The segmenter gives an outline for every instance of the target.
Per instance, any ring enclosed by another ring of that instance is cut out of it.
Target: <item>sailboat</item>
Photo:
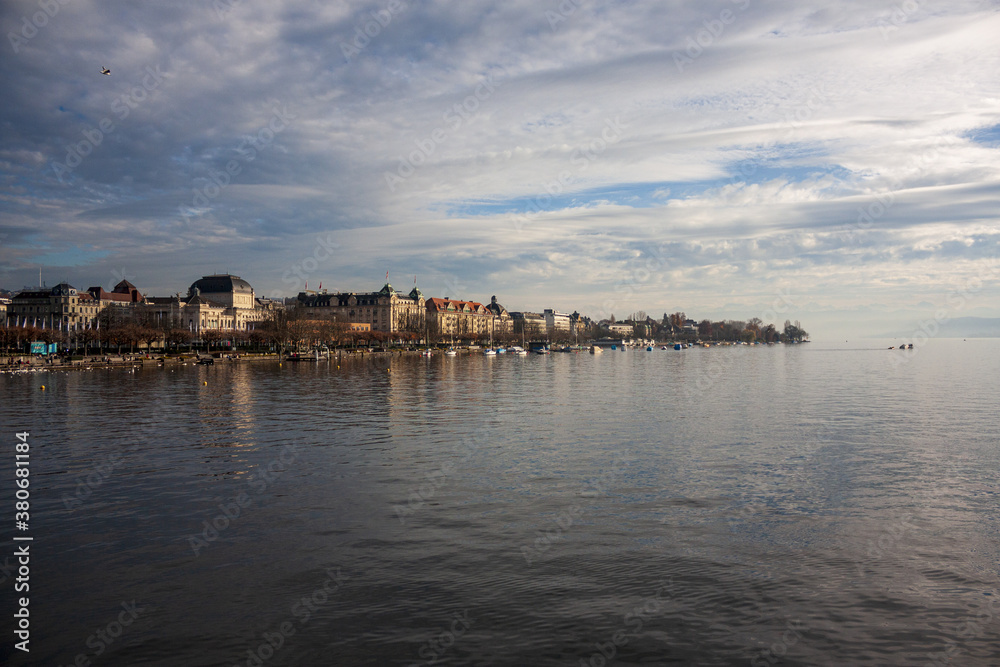
[[[429,346],[429,333],[428,322],[425,314],[425,349],[420,352],[422,357],[430,358],[432,356],[432,352]]]
[[[493,345],[493,318],[491,318],[490,337],[490,343],[489,348],[486,349],[484,353],[487,356],[496,356],[497,352]]]

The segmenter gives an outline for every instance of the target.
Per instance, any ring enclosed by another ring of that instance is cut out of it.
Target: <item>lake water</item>
[[[769,665],[1000,664],[1000,488],[1000,340],[933,340],[913,352],[887,350],[884,342],[571,354],[347,359],[319,364],[246,363],[0,376],[5,439],[24,429],[31,433],[31,654],[14,651],[9,633],[0,655],[7,664],[182,665]],[[14,504],[12,445],[0,462],[5,502]],[[4,617],[15,611],[10,569],[3,573]]]

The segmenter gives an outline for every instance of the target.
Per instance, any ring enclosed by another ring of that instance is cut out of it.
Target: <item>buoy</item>
[[[44,391],[46,389],[45,385],[42,385],[40,389]]]
[[[205,386],[207,386],[207,381],[204,381],[203,384]]]

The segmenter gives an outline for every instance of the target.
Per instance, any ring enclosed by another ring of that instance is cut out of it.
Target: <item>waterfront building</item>
[[[490,327],[493,321],[493,312],[481,303],[443,298],[432,298],[426,300],[426,308],[429,328],[434,333],[444,336],[453,336],[461,339],[465,338],[488,337],[490,333]]]
[[[526,312],[510,312],[511,317],[513,333],[517,335],[521,335],[527,338],[532,338],[542,336],[546,331],[546,321],[542,314],[524,311]]]
[[[624,323],[610,323],[605,326],[611,333],[631,337],[634,333],[634,325],[625,321]]]
[[[148,323],[159,328],[176,327],[195,332],[205,329],[212,329],[246,331],[254,328],[256,324],[268,318],[276,309],[276,305],[266,299],[257,298],[251,285],[240,277],[230,274],[215,274],[203,277],[190,285],[186,298],[179,293],[169,297],[152,297],[145,300],[140,311]]]
[[[491,303],[486,306],[492,320],[491,325],[494,336],[505,336],[513,332],[513,322],[510,314],[505,307],[498,303],[496,295],[491,297]]]
[[[545,309],[543,312],[547,336],[551,337],[559,333],[565,333],[570,334],[574,331],[573,322],[570,315],[556,311],[552,309]]]
[[[294,307],[306,317],[326,318],[349,324],[368,324],[371,331],[394,333],[403,332],[424,333],[426,301],[416,285],[407,295],[397,291],[387,282],[379,292],[363,293],[330,293],[324,290],[319,292],[305,291],[299,293]]]
[[[46,287],[22,290],[12,297],[7,313],[8,321],[14,324],[26,324],[33,326],[62,329],[83,327],[92,324],[97,315],[109,303],[96,300],[89,292],[80,292],[69,283],[63,282],[52,288]]]

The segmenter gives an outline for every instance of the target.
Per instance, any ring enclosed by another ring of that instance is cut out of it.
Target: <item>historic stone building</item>
[[[347,324],[369,324],[371,331],[390,333],[408,332],[423,335],[426,324],[425,315],[426,301],[416,285],[407,296],[394,290],[387,282],[379,292],[359,293],[299,292],[296,307],[307,318],[318,317],[328,318]]]
[[[544,316],[538,313],[530,312],[515,312],[511,313],[513,332],[518,335],[522,335],[527,338],[538,337],[542,336],[546,334],[546,322]]]
[[[99,287],[93,287],[83,293],[64,281],[52,288],[40,288],[23,290],[12,297],[7,314],[10,325],[23,325],[62,329],[74,329],[93,326],[98,315],[108,306],[119,306],[130,309],[124,314],[131,314],[133,307],[145,301],[134,285],[123,279],[110,293]]]
[[[170,297],[154,297],[147,299],[141,310],[148,323],[159,328],[175,327],[197,332],[203,329],[215,329],[245,331],[254,328],[256,323],[268,318],[275,308],[265,300],[257,298],[253,289],[248,282],[233,274],[216,274],[203,277],[191,284],[186,297],[182,297],[179,293]]]
[[[431,332],[439,336],[452,336],[460,339],[485,336],[489,336],[491,320],[491,311],[482,304],[477,302],[455,300],[451,299],[431,298],[426,301],[427,315]]]
[[[505,336],[513,333],[513,321],[511,316],[507,309],[497,302],[497,298],[495,295],[491,297],[491,303],[486,306],[491,315],[492,321],[491,325],[495,336]]]

